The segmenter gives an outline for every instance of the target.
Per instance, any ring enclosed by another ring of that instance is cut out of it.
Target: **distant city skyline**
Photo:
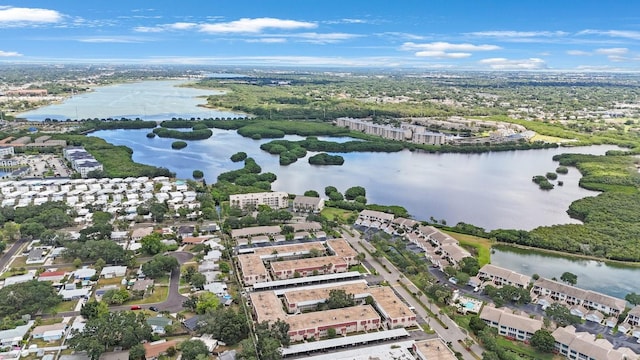
[[[413,68],[436,70],[498,70],[639,71],[640,64],[640,2],[628,0],[610,1],[593,0],[533,1],[496,0],[478,1],[413,0],[403,1],[338,1],[332,0],[224,1],[97,1],[91,2],[23,0],[0,5],[0,63],[102,63],[125,64],[195,64],[229,66],[344,67]]]

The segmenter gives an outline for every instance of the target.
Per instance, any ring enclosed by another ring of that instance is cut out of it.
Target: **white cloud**
[[[495,45],[484,44],[480,45],[476,45],[468,43],[461,43],[457,44],[445,42],[420,43],[406,42],[401,46],[401,50],[406,50],[413,51],[411,50],[426,51],[441,51],[445,52],[450,51],[489,51],[502,49],[499,46]]]
[[[282,30],[303,29],[310,29],[318,27],[316,23],[306,22],[291,20],[272,18],[242,18],[242,19],[230,22],[223,23],[207,24],[200,25],[200,31],[208,33],[259,33],[266,29],[278,29]]]
[[[334,43],[347,40],[361,36],[359,35],[347,33],[320,33],[310,32],[308,33],[300,33],[287,35],[287,37],[296,38],[301,39],[301,41],[320,44]]]
[[[497,70],[533,70],[546,68],[546,64],[543,60],[539,58],[517,59],[495,58],[489,58],[478,61],[480,64],[488,66],[492,69]]]
[[[17,52],[14,52],[4,51],[0,50],[0,57],[18,57],[23,55]]]
[[[613,55],[618,56],[622,55],[627,54],[629,50],[626,48],[599,48],[601,49],[597,49],[594,51],[598,54],[607,55]]]
[[[613,37],[628,38],[626,39],[640,40],[640,31],[616,30],[594,30],[588,29],[576,33],[579,35],[599,35]]]
[[[588,52],[581,50],[569,50],[565,52],[569,55],[576,56],[588,56],[593,55],[589,52]]]
[[[187,30],[191,29],[196,28],[198,24],[194,23],[186,22],[175,22],[177,23],[165,24],[150,27],[142,26],[134,28],[134,31],[138,32],[147,33],[157,33],[166,31],[171,30]]]
[[[569,33],[562,31],[483,31],[481,32],[476,32],[466,33],[469,35],[483,37],[511,38],[517,38],[540,37],[552,37],[565,36]]]
[[[449,58],[450,59],[454,59],[470,57],[473,54],[469,53],[459,52],[455,52],[447,53],[443,51],[420,51],[415,53],[415,56],[422,57],[431,57],[441,59]]]
[[[416,51],[414,55],[418,57],[431,57],[441,59],[456,59],[470,57],[473,51],[488,51],[501,49],[499,46],[486,44],[478,45],[467,43],[461,43],[457,44],[445,42],[419,43],[406,42],[400,47],[401,50],[412,51]]]
[[[267,37],[265,38],[249,39],[245,41],[251,43],[283,43],[287,42],[287,39],[283,38],[275,38]]]
[[[0,23],[55,23],[62,20],[62,15],[58,11],[39,8],[25,8],[5,6],[0,7]]]
[[[106,36],[104,37],[84,37],[76,38],[77,41],[87,43],[142,43],[148,40],[141,38],[137,37],[125,36]]]
[[[408,33],[400,32],[386,32],[382,33],[377,33],[373,35],[384,37],[397,38],[400,40],[423,40],[426,38],[425,36]]]

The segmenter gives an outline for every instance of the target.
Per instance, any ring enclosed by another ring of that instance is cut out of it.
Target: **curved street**
[[[159,311],[179,312],[183,309],[182,304],[187,298],[179,293],[180,277],[180,266],[176,269],[172,270],[170,277],[169,288],[167,299],[163,302],[143,304],[139,305],[144,309],[147,309],[151,306],[157,307]],[[192,253],[181,251],[169,253],[167,254],[176,258],[179,264],[181,265],[191,260],[194,256]],[[111,311],[117,311],[130,310],[132,305],[113,306],[108,308]],[[58,313],[57,316],[65,316],[67,317],[80,315],[80,311],[74,311],[70,312],[66,312]]]

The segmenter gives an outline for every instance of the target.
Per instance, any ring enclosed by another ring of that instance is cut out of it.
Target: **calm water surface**
[[[352,186],[364,186],[367,190],[367,198],[371,203],[403,205],[416,219],[445,219],[450,225],[462,221],[489,229],[502,228],[530,229],[542,225],[577,222],[565,214],[569,204],[577,199],[598,194],[578,187],[580,175],[576,169],[570,169],[569,174],[558,176],[565,184],[550,191],[543,191],[530,181],[533,176],[555,170],[558,164],[551,159],[554,154],[565,152],[576,152],[603,154],[614,146],[601,146],[502,152],[482,154],[430,154],[405,151],[394,153],[354,153],[340,154],[346,159],[343,166],[313,166],[308,164],[308,157],[288,166],[279,166],[278,157],[259,150],[259,145],[270,140],[253,140],[239,136],[235,131],[213,129],[213,136],[206,140],[188,141],[188,148],[173,151],[170,146],[174,139],[149,138],[144,137],[148,130],[112,130],[96,132],[92,134],[114,144],[132,147],[134,161],[168,168],[182,178],[190,178],[194,169],[202,170],[208,183],[213,183],[220,173],[242,167],[229,161],[230,155],[243,150],[261,165],[263,170],[275,173],[278,177],[273,189],[299,194],[311,189],[323,193],[326,186],[332,185],[343,191]],[[301,139],[296,136],[287,136],[291,140]]]
[[[563,272],[567,271],[577,275],[578,279],[576,287],[596,291],[620,298],[631,292],[640,292],[640,282],[638,278],[640,268],[625,267],[614,264],[610,264],[598,261],[571,258],[530,250],[519,249],[510,247],[496,247],[490,261],[495,265],[507,268],[526,275],[538,274],[542,277],[559,279]]]
[[[218,91],[179,87],[176,85],[185,84],[186,80],[160,80],[121,84],[95,88],[92,92],[79,94],[60,103],[16,115],[32,121],[42,121],[47,118],[62,120],[71,119],[98,118],[140,118],[144,120],[167,120],[173,117],[196,118],[236,117],[243,116],[232,112],[224,112],[206,109],[197,105],[207,103],[204,97],[222,93]]]

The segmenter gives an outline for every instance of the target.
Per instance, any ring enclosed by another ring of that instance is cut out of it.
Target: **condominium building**
[[[529,341],[535,332],[541,329],[544,323],[539,319],[532,319],[526,314],[515,314],[512,310],[505,308],[497,308],[490,306],[485,306],[482,310],[479,316],[488,325],[492,327],[497,328],[500,335],[521,341]]]
[[[578,288],[555,281],[543,278],[540,278],[533,284],[532,293],[539,296],[549,296],[553,301],[563,302],[572,305],[581,305],[589,309],[597,310],[609,316],[619,316],[626,307],[626,301],[624,300],[588,290]]]
[[[495,285],[499,286],[508,285],[524,288],[528,287],[531,281],[531,277],[526,275],[520,274],[511,270],[500,267],[490,264],[485,264],[478,272],[478,277],[483,280],[489,280]]]
[[[575,327],[571,326],[557,328],[552,334],[555,340],[555,348],[558,353],[569,359],[590,360],[599,360],[603,359],[612,360],[622,360],[637,359],[638,355],[628,348],[621,347],[614,349],[612,344],[605,339],[598,339],[595,335],[584,332],[576,332]]]
[[[254,193],[230,195],[230,206],[237,207],[243,209],[249,208],[253,209],[260,205],[266,205],[272,208],[279,209],[287,208],[289,204],[288,199],[288,193],[284,192],[262,192],[260,193]]]

